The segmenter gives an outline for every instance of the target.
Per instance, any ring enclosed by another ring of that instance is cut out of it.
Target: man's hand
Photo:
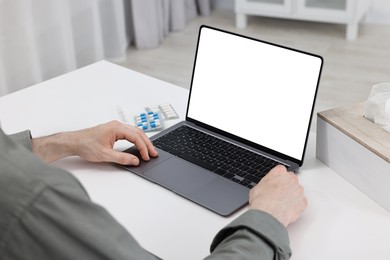
[[[272,215],[277,219],[286,227],[300,217],[307,205],[307,200],[304,195],[303,187],[299,184],[297,176],[293,172],[288,172],[284,166],[279,165],[272,169],[255,187],[251,189],[249,201],[250,208],[264,211]]]
[[[94,162],[112,162],[127,165],[139,165],[139,159],[135,156],[128,153],[115,151],[113,147],[116,141],[121,140],[126,140],[135,144],[139,151],[143,160],[149,160],[151,156],[155,158],[158,154],[152,143],[143,131],[133,126],[123,124],[117,121],[111,121],[111,122],[86,129],[78,131],[61,133],[46,137],[38,138],[32,141],[33,152],[44,160],[48,162],[54,161],[61,158],[73,155],[77,155],[86,160]]]

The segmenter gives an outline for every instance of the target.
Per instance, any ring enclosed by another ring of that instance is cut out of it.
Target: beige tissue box
[[[364,103],[359,103],[351,106],[338,108],[325,111],[317,114],[317,137],[316,156],[320,160],[387,210],[390,211],[390,133],[363,117]]]

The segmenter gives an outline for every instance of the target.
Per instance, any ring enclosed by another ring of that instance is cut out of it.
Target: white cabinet
[[[303,20],[345,24],[346,26],[346,38],[349,40],[353,40],[357,38],[359,23],[369,9],[371,4],[371,0],[235,0],[236,27],[243,28],[247,26],[247,15],[254,15]]]

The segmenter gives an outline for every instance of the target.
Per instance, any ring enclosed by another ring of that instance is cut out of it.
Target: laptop
[[[248,203],[249,192],[276,164],[282,164],[290,171],[297,172],[303,162],[323,61],[321,56],[204,25],[201,25],[199,32],[189,96],[185,120],[174,125],[151,137],[159,153],[158,157],[146,162],[141,160],[140,166],[121,166],[130,171],[160,185],[222,216],[228,216]],[[134,146],[125,151],[141,157]]]

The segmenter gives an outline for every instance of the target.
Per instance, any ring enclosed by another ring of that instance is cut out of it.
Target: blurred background
[[[390,1],[386,0],[0,0],[0,96],[5,95],[98,61],[104,59],[185,88],[189,89],[198,30],[200,25],[205,24],[268,41],[315,53],[324,57],[324,65],[316,107],[316,112],[366,100],[373,85],[380,82],[390,82]]]

